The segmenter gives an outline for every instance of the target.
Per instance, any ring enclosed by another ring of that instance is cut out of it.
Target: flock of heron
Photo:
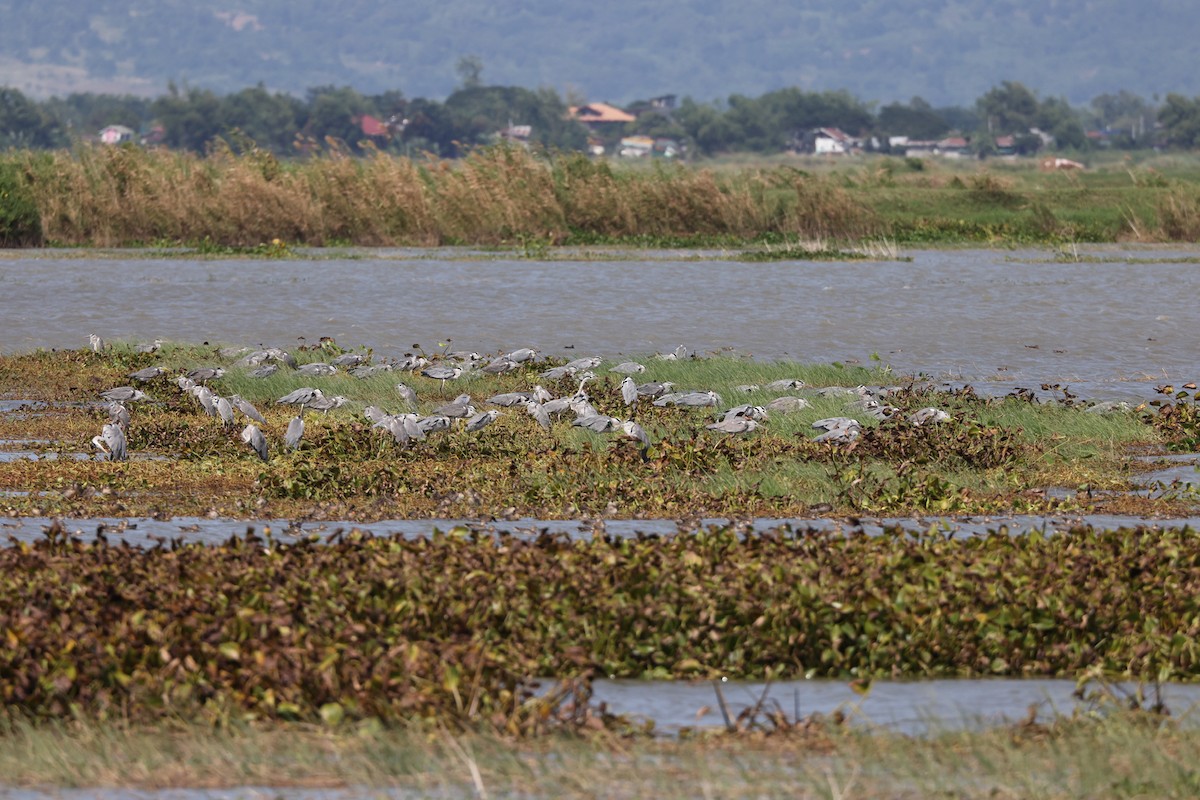
[[[481,409],[467,392],[423,415],[412,411],[391,414],[376,405],[367,406],[362,413],[374,427],[387,432],[403,447],[458,424],[469,433],[479,431],[496,421],[508,409],[526,415],[548,432],[554,418],[573,414],[572,425],[600,434],[616,433],[649,447],[652,438],[638,422],[602,413],[593,406],[587,388],[604,361],[591,355],[538,373],[548,382],[570,378],[579,384],[572,394],[556,398],[539,383],[529,390],[496,394],[481,400],[491,408]],[[277,347],[244,352],[233,366],[246,369],[249,377],[266,378],[282,368],[315,378],[344,373],[363,379],[385,372],[419,374],[444,385],[468,376],[499,375],[526,368],[539,357],[533,348],[521,348],[488,360],[476,353],[449,353],[435,361],[411,354],[402,359],[372,363],[368,356],[347,352],[327,361],[299,365],[291,354]],[[239,414],[246,422],[239,438],[266,462],[269,458],[265,418],[252,403],[236,394],[221,396],[207,384],[225,375],[223,367],[199,367],[173,377],[179,390],[194,399],[202,411],[232,429]],[[675,385],[667,381],[638,382],[632,377],[645,371],[645,364],[625,360],[607,371],[624,376],[618,386],[623,405],[632,411],[639,403],[687,408],[717,409],[724,403],[720,395],[712,390],[674,391]],[[147,393],[132,386],[119,386],[101,393],[110,417],[91,443],[112,462],[128,459],[126,436],[131,419],[127,404],[149,401]],[[706,428],[719,434],[738,435],[752,433],[773,413],[788,414],[810,407],[812,401],[794,394],[782,394],[764,406],[743,404],[729,408]],[[330,412],[349,403],[348,397],[325,394],[320,388],[305,386],[276,399],[275,404],[298,407],[283,436],[284,448],[297,449],[304,435],[306,411]],[[833,387],[809,390],[818,395],[845,396],[847,409],[883,420],[894,416],[899,410],[883,402],[886,390],[874,392],[862,386],[855,388]],[[849,416],[820,419],[811,425],[820,432],[813,441],[836,443],[854,441],[863,430],[860,421]],[[734,391],[790,392],[805,388],[804,381],[784,378],[764,385],[738,385]],[[950,419],[945,412],[930,406],[908,416],[914,426]],[[144,383],[164,377],[169,371],[154,365],[128,374],[132,381]],[[408,383],[396,383],[397,396],[411,408],[417,408],[417,393]],[[683,346],[655,358],[675,361],[688,355]],[[107,345],[94,333],[89,339],[93,350],[101,353]],[[139,352],[157,352],[162,340],[136,347]]]

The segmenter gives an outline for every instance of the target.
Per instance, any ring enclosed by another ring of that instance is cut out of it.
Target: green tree
[[[977,100],[977,105],[986,130],[993,135],[1020,134],[1026,133],[1034,126],[1039,107],[1038,101],[1034,93],[1019,82],[1004,81],[1001,85],[990,90]]]
[[[1200,143],[1200,98],[1187,98],[1179,94],[1171,93],[1166,96],[1165,102],[1158,114],[1158,121],[1162,124],[1169,144],[1175,147],[1192,149]]]
[[[906,105],[893,103],[879,109],[878,128],[882,134],[905,136],[919,140],[930,140],[937,139],[949,131],[950,127],[942,117],[925,101],[919,97],[915,97]]]
[[[466,89],[474,89],[482,86],[483,61],[476,55],[466,55],[457,60],[455,71],[459,79],[461,88]]]
[[[366,138],[361,126],[361,117],[372,110],[364,97],[350,87],[323,86],[308,89],[307,115],[302,128],[303,133],[321,142],[330,139],[343,143],[353,149]]]
[[[1068,149],[1085,150],[1089,145],[1084,129],[1080,113],[1070,106],[1064,98],[1048,98],[1040,104],[1035,118],[1038,128],[1054,137],[1056,149]]]
[[[270,94],[261,83],[257,86],[226,96],[222,102],[222,118],[229,131],[237,129],[260,147],[282,154],[291,152],[296,134],[300,128],[299,120],[304,110],[303,105],[297,98],[281,93]]]
[[[0,149],[13,148],[47,148],[63,146],[66,140],[59,125],[39,106],[18,90],[9,88],[0,88]]]
[[[226,133],[228,129],[223,117],[221,99],[212,91],[193,88],[182,91],[172,82],[168,89],[168,94],[155,100],[150,109],[164,128],[165,142],[168,146],[202,152],[215,139]]]

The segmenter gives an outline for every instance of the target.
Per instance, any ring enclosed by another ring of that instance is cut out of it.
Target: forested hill
[[[270,89],[299,93],[312,86],[345,85],[367,93],[398,90],[410,97],[444,97],[462,82],[461,58],[475,56],[484,82],[533,88],[546,86],[587,99],[619,102],[671,93],[706,101],[737,93],[755,95],[787,85],[813,90],[845,89],[862,100],[885,103],[920,96],[936,105],[968,104],[1000,80],[1020,81],[1046,96],[1063,96],[1075,104],[1121,88],[1140,94],[1200,94],[1200,75],[1191,59],[1194,35],[1200,28],[1200,4],[1192,0],[829,0],[638,0],[524,0],[515,4],[487,0],[342,0],[0,0],[0,83],[38,97],[77,91],[163,93],[168,81],[227,92],[263,83]]]

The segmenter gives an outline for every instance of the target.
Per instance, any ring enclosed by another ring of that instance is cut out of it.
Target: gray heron
[[[147,382],[157,378],[165,374],[166,370],[161,367],[153,366],[138,370],[129,374],[128,377],[141,382]]]
[[[767,404],[765,408],[770,412],[777,412],[786,414],[796,412],[811,407],[811,402],[806,398],[791,396],[783,396],[773,400]]]
[[[825,431],[813,439],[814,442],[831,442],[835,443],[850,442],[858,438],[862,430],[861,424],[854,418],[840,417],[821,419],[813,423],[812,427]]]
[[[510,392],[508,393],[503,393],[486,398],[485,402],[503,407],[511,407],[524,404],[534,398],[531,392]]]
[[[427,435],[431,433],[448,429],[451,425],[451,418],[441,415],[433,415],[421,419],[417,421],[417,425],[422,433]]]
[[[323,393],[318,389],[310,387],[301,387],[285,395],[277,400],[275,404],[283,404],[304,405],[308,404],[314,400],[324,398]]]
[[[520,362],[515,361],[505,356],[501,356],[483,367],[481,371],[486,374],[493,375],[500,375],[520,369]]]
[[[278,372],[280,368],[278,364],[270,363],[272,364],[266,364],[255,369],[248,373],[249,377],[260,379],[267,378]]]
[[[645,372],[646,367],[639,363],[627,361],[617,364],[608,371],[628,375],[639,374]]]
[[[444,416],[453,419],[464,419],[473,416],[477,410],[469,401],[470,399],[468,395],[467,402],[457,399],[453,402],[437,407],[432,411],[432,415],[437,416]]]
[[[628,437],[636,440],[640,442],[644,445],[649,446],[650,442],[649,436],[642,426],[635,421],[631,420],[622,421],[621,428],[622,432]]]
[[[199,367],[188,372],[186,376],[199,383],[204,383],[208,381],[220,378],[225,374],[225,370],[220,367]]]
[[[950,420],[950,415],[945,411],[932,407],[925,407],[915,412],[908,417],[908,421],[915,426],[920,426],[928,422],[942,422]]]
[[[637,385],[638,394],[643,397],[656,398],[660,397],[668,393],[673,388],[675,384],[669,381],[653,381]]]
[[[462,367],[458,366],[436,365],[432,365],[421,370],[421,374],[426,377],[436,380],[440,380],[443,387],[447,380],[456,380],[462,375],[464,371]]]
[[[475,414],[468,419],[466,425],[466,430],[472,432],[478,431],[491,424],[500,416],[501,412],[497,410],[493,409]]]
[[[110,389],[100,393],[101,398],[111,401],[128,402],[147,401],[151,399],[142,391],[129,386],[122,386]]]
[[[417,396],[414,390],[406,384],[402,382],[396,384],[395,388],[401,399],[410,405],[415,406],[417,402]]]
[[[233,394],[229,399],[233,406],[235,408],[247,418],[261,424],[266,424],[265,418],[261,414],[254,406],[239,395]]]
[[[109,461],[127,461],[126,438],[120,426],[114,422],[104,423],[101,434],[95,437],[91,441],[94,446],[107,455]]]
[[[539,426],[548,431],[551,427],[551,423],[548,411],[543,404],[531,399],[525,402],[525,407],[528,414],[536,421]]]
[[[233,405],[227,398],[220,396],[214,396],[213,401],[216,416],[220,418],[224,426],[230,427],[234,425],[234,412]]]
[[[302,366],[297,369],[297,373],[312,377],[325,377],[333,375],[338,372],[338,368],[333,365],[320,362],[313,362]]]
[[[240,435],[243,442],[251,446],[251,447],[264,462],[268,460],[268,453],[266,439],[262,432],[254,423],[249,423],[243,430]]]
[[[638,398],[638,393],[636,385],[632,378],[627,376],[621,381],[620,389],[623,401],[626,406],[631,406],[635,404]]]
[[[768,412],[764,407],[751,405],[746,404],[734,407],[726,411],[723,416],[724,420],[739,418],[745,418],[760,421],[765,421],[768,417]]]
[[[109,421],[119,426],[123,431],[127,431],[131,420],[129,411],[121,402],[112,402],[108,408],[110,417]]]
[[[208,388],[202,385],[197,385],[192,391],[196,399],[202,407],[206,414],[210,416],[217,416],[217,411],[215,403],[217,397]]]
[[[301,403],[297,415],[291,419],[286,430],[284,439],[285,445],[290,449],[297,449],[304,433],[305,427],[303,416],[305,405]]]
[[[538,355],[536,350],[532,348],[519,348],[504,355],[503,357],[519,364],[535,359]]]
[[[706,425],[706,429],[728,434],[739,434],[753,432],[760,424],[755,420],[747,417],[739,416],[734,417],[728,417],[717,422]]]
[[[405,355],[402,359],[395,364],[395,369],[403,371],[413,372],[420,368],[425,367],[430,363],[426,358],[409,353]]]
[[[622,429],[623,421],[617,418],[601,414],[594,414],[579,417],[571,423],[575,427],[581,427],[597,433],[606,433],[616,431]]]
[[[324,412],[326,413],[330,411],[341,407],[349,402],[349,399],[341,395],[336,395],[331,397],[322,396],[311,399],[309,402],[302,404],[307,408]]]
[[[602,359],[596,355],[589,357],[583,357],[575,359],[567,363],[564,367],[570,369],[574,372],[593,369],[597,367],[602,363]]]
[[[707,390],[666,394],[653,401],[654,406],[715,407],[721,403],[721,398],[715,391]]]

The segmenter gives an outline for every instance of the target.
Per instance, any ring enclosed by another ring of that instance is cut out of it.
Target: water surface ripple
[[[110,340],[167,340],[291,346],[301,337],[332,336],[345,345],[369,345],[382,354],[399,354],[418,342],[429,350],[451,338],[455,348],[491,352],[531,345],[549,354],[646,354],[684,344],[700,352],[728,348],[752,356],[818,362],[864,360],[875,352],[898,370],[979,381],[1076,382],[1115,387],[1093,395],[1145,395],[1153,381],[1196,379],[1196,297],[1200,295],[1200,271],[1168,260],[1198,253],[1106,252],[1106,263],[1055,263],[1051,253],[982,250],[902,252],[913,261],[748,263],[612,251],[589,260],[518,260],[510,256],[467,258],[459,251],[360,251],[320,260],[197,260],[128,254],[84,257],[34,251],[0,251],[6,325],[0,331],[0,352],[82,347],[93,330]]]

